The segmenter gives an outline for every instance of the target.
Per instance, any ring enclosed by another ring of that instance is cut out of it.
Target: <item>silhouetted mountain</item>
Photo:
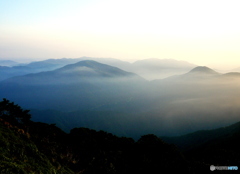
[[[8,66],[9,67],[18,65],[20,63],[10,60],[0,60],[0,66]]]
[[[24,123],[17,123],[5,118],[9,118],[21,117],[21,112],[26,112],[22,110],[19,115],[15,113],[15,108],[22,109],[17,105],[11,105],[14,107],[9,108],[9,101],[0,101],[0,150],[1,154],[0,161],[0,169],[2,174],[27,173],[70,173],[81,173],[85,174],[94,173],[125,174],[140,173],[172,173],[183,172],[189,174],[195,173],[198,174],[211,172],[210,165],[221,166],[238,166],[240,153],[239,149],[240,141],[240,122],[234,124],[229,126],[212,130],[199,131],[179,137],[164,137],[160,138],[153,134],[144,135],[136,141],[130,138],[124,137],[118,137],[110,133],[81,127],[72,129],[69,134],[64,132],[53,124],[50,125],[45,123],[31,121]],[[218,171],[219,174],[226,171]],[[181,151],[177,148],[180,147]]]
[[[176,137],[162,137],[163,140],[171,144],[175,144],[182,149],[187,159],[201,162],[206,164],[218,166],[239,166],[239,159],[240,153],[239,148],[240,144],[239,140],[240,136],[240,122],[237,123],[224,127],[212,130],[205,130],[199,131],[185,135]]]
[[[25,173],[70,173],[84,173],[82,174],[95,173],[124,174],[140,173],[171,172],[179,172],[190,173],[194,172],[201,173],[206,165],[198,164],[193,161],[187,161],[176,147],[166,143],[153,134],[143,135],[136,143],[133,139],[124,137],[118,137],[110,133],[102,131],[97,131],[86,128],[73,128],[69,134],[65,133],[53,124],[49,125],[44,123],[31,121],[26,124],[15,124],[10,121],[5,121],[0,114],[0,149],[1,153],[0,162],[0,169],[2,174]],[[19,115],[12,115],[12,110],[7,107],[7,103],[0,102],[0,113],[9,112],[9,117],[14,117]]]
[[[198,131],[188,134],[180,136],[174,137],[161,137],[163,140],[169,143],[177,145],[180,148],[184,150],[190,150],[204,145],[205,144],[214,143],[214,141],[226,139],[240,133],[240,122],[237,122],[237,123],[224,127],[215,129],[213,130],[204,130]]]

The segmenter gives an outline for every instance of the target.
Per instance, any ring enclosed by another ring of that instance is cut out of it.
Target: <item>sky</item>
[[[20,58],[37,59],[60,58],[76,58],[84,56],[93,57],[115,58],[127,61],[131,61],[148,58],[171,59],[182,60],[199,65],[204,65],[216,68],[235,68],[240,67],[240,24],[239,20],[240,14],[240,0],[198,0],[200,1],[188,0],[97,0],[0,0],[0,59],[5,59],[20,60]]]

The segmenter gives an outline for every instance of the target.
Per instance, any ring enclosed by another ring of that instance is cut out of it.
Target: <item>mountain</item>
[[[236,72],[222,73],[217,72],[210,68],[205,66],[199,66],[194,68],[187,73],[180,75],[172,76],[163,80],[168,81],[174,81],[197,82],[202,81],[202,82],[206,81],[210,83],[222,83],[236,82],[232,80],[236,80],[240,78],[240,73]],[[161,80],[156,80],[154,82],[160,81]],[[226,81],[227,80],[229,81]]]
[[[23,75],[30,73],[33,71],[31,68],[22,66],[15,66],[11,67],[5,66],[0,66],[0,72],[1,76],[0,77],[0,81],[7,79],[11,77]]]
[[[79,126],[88,127],[92,129],[108,131],[120,136],[130,136],[136,139],[141,135],[149,133],[153,133],[159,136],[176,136],[203,129],[217,128],[239,120],[240,94],[238,80],[230,78],[224,78],[224,74],[219,74],[206,67],[201,67],[195,68],[183,74],[169,78],[151,81],[148,81],[131,72],[127,72],[116,67],[111,66],[93,61],[88,60],[74,63],[54,70],[29,74],[23,76],[13,77],[0,82],[0,97],[4,97],[21,104],[25,108],[32,110],[34,121],[42,121],[48,123],[55,123],[62,129],[68,133],[72,128]]]
[[[36,73],[33,73],[21,76],[13,77],[3,81],[2,84],[13,84],[17,85],[18,84],[24,86],[31,84],[32,85],[39,85],[48,84],[46,85],[55,84],[64,84],[68,85],[85,82],[92,83],[103,83],[106,81],[112,81],[125,80],[123,79],[130,80],[128,79],[134,80],[145,81],[144,79],[137,75],[133,73],[124,71],[118,68],[99,63],[95,61],[89,60],[84,60],[86,61],[81,61],[77,63],[67,65],[61,68],[52,71],[48,71]]]
[[[222,74],[217,72],[210,68],[205,66],[198,66],[193,68],[187,72],[181,74],[175,75],[162,79],[153,80],[152,82],[156,84],[159,83],[165,82],[170,83],[168,82],[174,83],[178,82],[182,83],[186,82],[185,83],[191,82],[190,83],[194,82],[199,82],[211,79],[215,79],[219,77],[221,77]]]
[[[129,67],[128,62],[121,61],[116,59],[106,58],[99,58],[81,57],[83,58],[69,59],[71,58],[53,59],[47,59],[47,60],[31,62],[31,63],[25,65],[21,65],[9,67],[1,67],[1,63],[0,66],[0,73],[3,74],[0,78],[0,81],[9,78],[16,76],[25,75],[31,73],[36,73],[44,71],[51,71],[62,67],[69,64],[73,64],[84,60],[95,60],[101,63],[107,64],[111,66],[124,67]],[[125,68],[128,69],[129,71],[129,68]]]
[[[130,63],[126,61],[119,60],[114,58],[97,58],[87,57],[83,57],[78,59],[80,60],[78,61],[87,60],[93,60],[98,62],[104,64],[116,67],[125,71],[132,72],[133,72],[131,67],[131,63]]]
[[[163,127],[168,124],[168,127],[165,131],[166,135],[168,129],[172,131],[176,129],[175,135],[179,133],[179,135],[203,129],[211,129],[227,125],[228,124],[239,121],[239,116],[240,112],[238,110],[240,103],[238,99],[240,95],[239,88],[240,86],[239,79],[225,78],[226,75],[218,73],[206,67],[197,67],[186,73],[181,75],[169,77],[169,78],[151,81],[151,89],[152,93],[149,94],[153,100],[149,103],[149,107],[151,117],[157,118],[157,116],[161,115],[162,119],[157,121],[166,123],[160,125]]]
[[[86,109],[102,107],[109,107],[109,105],[114,105],[120,103],[125,103],[130,98],[134,98],[144,85],[145,80],[139,76],[135,74],[118,69],[118,68],[87,60],[88,61],[81,61],[77,63],[65,66],[56,70],[37,73],[29,74],[22,76],[13,77],[9,79],[5,80],[0,83],[0,96],[8,98],[21,104],[25,107],[39,108],[43,109],[58,109],[68,111],[79,109]],[[136,91],[136,86],[140,87]]]
[[[29,67],[38,71],[38,72],[43,71],[48,71],[60,68],[64,66],[69,64],[73,64],[81,61],[90,60],[96,61],[100,63],[105,64],[112,66],[117,67],[121,69],[123,67],[127,67],[130,63],[116,59],[112,58],[98,58],[86,57],[82,57],[80,58],[71,58],[53,59],[49,59],[41,61],[38,61],[32,62],[26,65],[26,67]]]
[[[164,141],[168,143],[177,145],[183,151],[186,158],[196,161],[207,163],[210,165],[227,166],[238,166],[239,157],[240,153],[239,148],[240,142],[239,144],[240,132],[240,121],[229,126],[228,126],[211,130],[203,130],[195,132],[181,136],[175,137],[161,137]]]
[[[179,61],[172,59],[160,59],[154,58],[141,60],[131,63],[112,58],[100,58],[82,57],[82,58],[75,59],[79,61],[86,60],[92,60],[105,64],[112,66],[117,67],[125,71],[132,72],[141,76],[148,80],[158,79],[170,76],[172,75],[184,73],[197,66],[184,61]],[[74,59],[73,60],[69,59],[69,60],[73,61]]]
[[[74,172],[67,168],[65,164],[60,162],[59,156],[58,159],[61,165],[49,158],[50,154],[45,152],[52,150],[49,145],[49,149],[45,148],[46,149],[41,149],[40,144],[36,140],[38,134],[29,134],[29,132],[23,129],[1,119],[0,120],[0,143],[1,141],[0,150],[1,154],[0,163],[0,169],[2,174],[26,173],[66,173],[73,174]],[[66,134],[62,131],[62,135],[59,131],[57,136],[62,136],[62,137]],[[51,154],[51,155],[56,161],[56,155]],[[62,155],[65,153],[63,151],[58,153]],[[42,133],[44,128],[42,126]],[[54,143],[56,144],[56,140]],[[37,124],[34,125],[37,126]]]
[[[189,150],[200,147],[201,146],[205,144],[212,143],[213,143],[221,139],[227,139],[238,134],[240,134],[240,122],[238,122],[227,126],[211,130],[202,130],[198,131],[188,134],[180,136],[172,137],[161,137],[163,140],[169,143],[177,145],[180,148],[184,150]]]
[[[192,69],[192,70],[187,73],[182,75],[182,76],[183,79],[188,78],[186,79],[205,80],[211,78],[216,77],[220,75],[221,74],[205,66],[199,66]]]
[[[104,64],[99,63],[95,61],[89,60],[84,60],[86,61],[81,61],[77,63],[69,65],[64,66],[64,67],[57,70],[55,72],[62,73],[81,76],[85,76],[90,77],[88,76],[95,77],[109,77],[113,78],[122,77],[136,76],[138,75],[128,72],[124,71],[118,68],[114,67]]]
[[[240,73],[236,72],[232,72],[224,74],[221,76],[227,79],[239,79],[240,77]]]
[[[9,67],[18,65],[20,63],[10,60],[0,60],[0,66],[8,66]]]
[[[149,80],[164,78],[173,75],[184,73],[188,71],[195,66],[195,65],[182,61],[178,61],[171,59],[149,59],[141,60],[131,63],[111,58],[96,58],[86,57],[77,58],[73,59],[69,58],[55,59],[49,59],[41,61],[37,61],[29,63],[30,64],[9,67],[8,69],[4,68],[0,68],[0,72],[4,75],[0,77],[0,81],[15,76],[23,75],[31,73],[35,73],[45,71],[51,71],[62,67],[69,64],[73,64],[85,60],[93,60],[105,64],[119,68],[126,71],[135,73]]]
[[[133,139],[125,137],[118,137],[110,133],[83,128],[74,128],[67,134],[53,124],[48,124],[29,120],[25,123],[17,122],[17,117],[22,114],[23,110],[17,114],[13,111],[17,108],[21,108],[17,105],[12,104],[6,101],[0,102],[0,150],[1,154],[0,161],[0,169],[2,174],[25,173],[47,173],[51,174],[72,173],[81,173],[85,174],[92,173],[127,174],[138,172],[136,173],[173,172],[177,172],[192,173],[192,171],[202,172],[203,168],[207,166],[203,163],[199,165],[194,161],[187,161],[176,147],[166,143],[156,136],[152,134],[143,135],[136,143]],[[5,120],[4,112],[9,112],[8,117],[12,119]],[[12,105],[11,109],[7,106]]]
[[[27,74],[31,73],[35,73],[43,71],[48,71],[56,69],[64,66],[73,62],[74,63],[78,62],[76,61],[78,60],[73,60],[73,61],[66,59],[49,59],[47,60],[34,62],[24,65],[19,65],[6,68],[0,67],[0,73],[4,75],[0,77],[0,81],[9,78],[16,76],[26,75]]]
[[[204,85],[202,84],[206,85],[216,83],[216,80],[221,81],[220,77],[223,75],[205,66],[198,66],[185,73],[178,75],[174,75],[164,79],[159,79],[151,81],[153,87],[154,85],[156,88],[166,86],[164,87],[168,86],[170,88],[176,88],[177,86],[178,90],[177,91],[183,88],[183,90],[190,85],[194,90],[195,85],[200,85],[198,84]]]
[[[149,80],[160,79],[161,79],[174,75],[182,74],[187,72],[191,70],[193,68],[197,66],[184,61],[179,61],[172,59],[160,59],[152,58],[150,59],[139,60],[133,63],[132,64],[132,72],[134,72]]]
[[[142,135],[136,142],[132,138],[120,137],[104,131],[98,131],[91,129],[82,127],[74,128],[67,134],[53,124],[48,124],[29,120],[23,123],[17,121],[21,114],[26,113],[21,107],[6,100],[0,102],[0,169],[2,174],[27,173],[60,173],[81,173],[85,174],[92,173],[126,174],[135,173],[172,173],[183,172],[188,174],[193,173],[206,173],[210,172],[210,166],[238,166],[240,153],[239,149],[240,127],[240,122],[224,127],[212,130],[203,130],[177,137],[158,137],[153,134]],[[17,115],[15,109],[20,110]]]
[[[220,74],[215,71],[205,66],[199,66],[191,70],[188,74],[204,74],[211,75],[215,75]]]
[[[69,134],[64,133],[56,126],[38,122],[32,122],[23,129],[9,123],[0,121],[0,135],[1,141],[0,150],[2,155],[0,159],[0,169],[2,174],[27,173],[40,173],[59,174],[64,173],[68,174],[77,173],[81,173],[85,174],[94,173],[122,174],[141,173],[151,172],[151,173],[164,171],[177,172],[181,171],[185,173],[189,173],[188,168],[192,170],[197,170],[197,168],[189,164],[183,157],[179,150],[172,146],[165,143],[159,138],[154,135],[145,135],[136,142],[133,139],[124,137],[118,137],[110,133],[102,131],[97,131],[86,128],[73,128]],[[12,127],[7,127],[6,123]],[[171,168],[172,164],[176,167]]]

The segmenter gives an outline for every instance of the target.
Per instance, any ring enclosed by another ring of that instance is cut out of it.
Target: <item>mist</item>
[[[130,136],[136,138],[144,134],[153,133],[159,136],[171,136],[182,135],[191,132],[204,129],[212,129],[231,124],[239,121],[239,103],[240,90],[239,73],[231,73],[223,74],[215,71],[207,67],[198,67],[188,63],[171,60],[163,60],[149,59],[135,63],[129,63],[115,59],[98,59],[105,63],[100,63],[86,58],[82,58],[77,62],[71,59],[48,60],[41,62],[36,62],[22,67],[19,71],[24,72],[25,68],[31,67],[31,70],[40,71],[20,76],[16,76],[5,79],[0,82],[0,94],[1,98],[6,98],[19,104],[25,108],[31,110],[33,120],[51,123],[55,123],[66,132],[75,127],[87,127],[98,130],[103,130],[108,131],[120,136]],[[185,72],[161,79],[160,76],[166,72],[166,69],[172,73],[177,73],[180,69]],[[142,77],[147,76],[151,73],[159,77],[159,79],[150,80]],[[150,71],[154,65],[156,70]],[[113,66],[118,64],[119,62],[119,67]],[[43,66],[46,71],[42,71]],[[138,74],[135,72],[143,72]]]

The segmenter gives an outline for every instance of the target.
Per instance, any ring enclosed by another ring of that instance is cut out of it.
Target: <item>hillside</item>
[[[154,172],[161,172],[165,171],[172,172],[182,171],[188,174],[191,170],[195,170],[195,167],[190,165],[183,157],[179,151],[173,146],[165,143],[160,139],[154,135],[143,135],[136,143],[133,139],[124,137],[118,137],[103,131],[97,131],[86,128],[75,128],[68,134],[53,125],[37,122],[20,123],[13,122],[0,115],[0,152],[1,150],[0,167],[1,173],[5,174],[22,173],[44,173],[48,174],[65,173],[63,174],[80,173],[86,174],[91,173],[128,174],[135,172],[139,173]],[[7,108],[9,101],[0,102],[1,114],[3,110],[11,113],[12,110]],[[19,106],[13,104],[12,109]],[[13,115],[9,114],[8,117],[12,117]],[[14,115],[14,118],[19,116]],[[173,168],[170,166],[176,166]]]
[[[214,130],[200,131],[186,135],[177,137],[164,137],[160,138],[152,134],[143,135],[136,141],[130,138],[122,137],[118,137],[110,133],[90,129],[81,127],[72,129],[69,134],[64,132],[53,124],[48,124],[29,120],[25,122],[19,122],[17,118],[24,117],[28,111],[22,110],[19,106],[6,100],[0,101],[0,150],[1,154],[0,161],[0,169],[2,174],[27,173],[35,173],[58,174],[62,173],[66,174],[77,173],[90,174],[94,173],[125,174],[137,172],[138,173],[170,173],[174,172],[195,173],[209,173],[211,165],[220,166],[238,166],[240,151],[239,152],[240,122],[236,123],[227,127],[219,128]],[[17,108],[21,110],[17,115],[14,110]],[[180,147],[181,151],[177,148]]]
[[[240,151],[239,150],[240,142],[239,144],[240,132],[240,122],[224,127],[212,130],[203,130],[195,132],[181,136],[175,137],[161,137],[164,141],[168,143],[177,145],[184,153],[187,158],[193,160],[221,166],[238,166],[239,164]]]
[[[198,131],[188,134],[182,136],[172,137],[162,137],[166,142],[175,144],[176,145],[180,148],[184,150],[190,150],[194,148],[199,148],[197,147],[204,145],[202,144],[207,144],[207,143],[216,141],[220,139],[227,139],[236,135],[240,133],[240,122],[238,122],[229,126],[224,127],[212,130],[204,130]],[[233,143],[236,144],[237,142]]]

